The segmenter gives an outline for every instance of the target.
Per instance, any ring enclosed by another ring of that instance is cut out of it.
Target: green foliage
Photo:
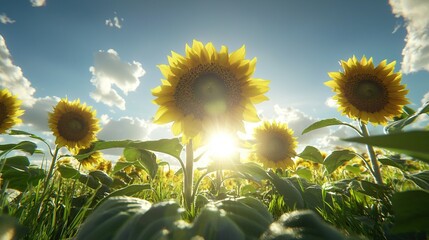
[[[334,171],[345,162],[346,162],[354,158],[356,155],[353,151],[347,150],[341,150],[337,151],[333,151],[330,155],[327,156],[323,162],[323,164],[326,168],[327,172],[330,174]]]
[[[392,198],[393,209],[395,213],[395,223],[393,229],[394,232],[399,233],[408,232],[425,231],[427,234],[429,231],[429,208],[426,206],[429,206],[429,192],[420,190],[414,190],[412,191],[408,191],[395,193]]]
[[[286,213],[280,217],[277,221],[273,223],[260,239],[263,240],[286,239],[291,240],[308,239],[308,240],[315,239],[313,240],[320,239],[341,240],[348,239],[337,230],[325,222],[316,214],[313,211],[305,210],[303,211],[297,211]]]
[[[302,134],[304,134],[314,130],[329,126],[342,125],[349,125],[345,123],[344,123],[337,119],[333,118],[329,119],[326,119],[318,121],[312,124],[303,130]]]
[[[298,153],[298,157],[300,157],[306,160],[312,161],[318,163],[323,163],[324,160],[322,155],[318,149],[312,146],[306,146],[304,150],[299,154]]]
[[[366,137],[350,138],[343,140],[352,142],[369,144],[370,145],[384,148],[398,153],[402,153],[429,163],[429,149],[428,147],[429,131],[423,131],[422,130],[418,131],[400,132],[386,135],[382,135]]]

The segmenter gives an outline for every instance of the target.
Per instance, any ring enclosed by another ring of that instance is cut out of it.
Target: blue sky
[[[335,117],[345,120],[335,109],[326,104],[327,99],[334,94],[322,83],[329,80],[327,72],[341,70],[338,61],[355,55],[359,58],[363,55],[374,58],[375,64],[384,59],[397,62],[396,69],[404,72],[403,81],[410,91],[409,98],[415,108],[419,107],[424,96],[429,99],[429,42],[425,33],[429,32],[429,18],[426,13],[429,8],[429,2],[422,0],[361,1],[321,0],[268,1],[250,0],[231,1],[185,0],[181,1],[93,0],[54,1],[32,0],[0,0],[0,34],[4,40],[0,50],[2,58],[0,68],[6,74],[0,75],[0,87],[15,86],[11,89],[24,97],[26,108],[25,124],[17,128],[40,132],[47,131],[47,113],[59,98],[80,99],[95,108],[104,128],[98,137],[106,139],[150,139],[171,136],[167,127],[157,127],[150,122],[156,110],[150,90],[160,84],[161,74],[156,65],[166,63],[171,50],[183,54],[186,43],[191,44],[194,38],[206,43],[210,41],[219,49],[224,44],[232,51],[245,44],[248,58],[257,57],[258,61],[254,77],[271,80],[271,89],[267,95],[271,100],[256,106],[263,118],[268,119],[276,118],[286,121],[298,134],[307,125],[319,119]],[[345,132],[329,130],[331,135],[343,136]],[[322,131],[312,137],[324,137],[329,133]],[[304,144],[309,139],[302,139]]]

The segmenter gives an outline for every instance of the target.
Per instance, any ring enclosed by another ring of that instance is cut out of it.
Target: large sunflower
[[[49,126],[51,130],[56,138],[56,143],[60,146],[66,146],[70,151],[75,152],[80,149],[89,147],[93,141],[97,140],[96,135],[100,129],[97,117],[95,117],[96,111],[85,104],[81,104],[79,100],[77,100],[70,102],[66,99],[61,99],[54,108],[53,112],[49,114]]]
[[[357,119],[366,122],[370,122],[376,124],[386,124],[388,119],[401,114],[403,106],[409,103],[406,97],[408,91],[401,83],[401,72],[394,72],[395,61],[388,64],[385,59],[375,68],[371,57],[368,61],[364,55],[360,61],[354,56],[346,61],[340,61],[345,72],[330,72],[329,76],[333,79],[324,83],[328,86],[337,94],[333,97],[339,103],[339,111],[343,114],[353,119]]]
[[[264,121],[262,125],[254,129],[253,137],[255,142],[252,153],[250,155],[250,160],[262,163],[265,168],[285,168],[294,164],[292,159],[296,154],[295,150],[297,146],[296,138],[293,135],[293,131],[288,127],[286,123],[282,123],[274,121],[272,122]]]
[[[19,100],[6,89],[1,89],[0,92],[0,134],[4,133],[10,128],[16,124],[20,123],[23,121],[18,117],[21,116],[24,112],[24,111],[20,109],[21,101]]]
[[[254,105],[268,99],[264,94],[269,89],[267,80],[252,78],[256,63],[256,58],[249,60],[245,60],[245,50],[244,46],[229,55],[227,47],[222,46],[219,53],[211,42],[204,46],[201,42],[194,40],[192,47],[186,46],[186,56],[182,56],[174,52],[168,57],[169,65],[162,65],[158,66],[165,78],[160,86],[152,90],[152,94],[157,97],[153,102],[160,106],[155,116],[154,122],[161,124],[173,122],[172,131],[176,136],[182,133],[183,143],[187,143],[191,137],[195,143],[201,141],[205,131],[209,131],[215,126],[244,131],[243,121],[260,121]]]

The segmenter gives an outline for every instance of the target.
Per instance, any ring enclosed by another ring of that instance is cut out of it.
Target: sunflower
[[[95,116],[96,112],[90,109],[92,108],[85,104],[81,104],[79,100],[77,100],[70,102],[66,99],[62,99],[54,108],[53,112],[49,114],[49,126],[51,130],[56,138],[56,144],[60,146],[66,146],[71,152],[77,152],[79,149],[88,148],[93,141],[97,140],[96,135],[99,130],[100,130],[98,120]]]
[[[296,138],[293,135],[293,131],[288,127],[286,123],[282,123],[274,121],[272,122],[264,121],[263,124],[255,129],[253,135],[255,143],[253,147],[253,151],[250,155],[250,160],[262,163],[265,168],[285,168],[294,164],[292,159],[296,154],[295,150],[297,146]]]
[[[91,171],[97,170],[101,164],[106,161],[103,157],[103,155],[101,152],[97,151],[93,152],[88,156],[84,158],[78,160],[84,169]],[[90,148],[86,148],[88,149],[81,149],[79,150],[77,155],[86,154],[93,150]]]
[[[403,106],[409,103],[405,96],[408,92],[400,81],[402,76],[400,72],[394,72],[395,61],[388,64],[385,59],[375,68],[371,57],[368,61],[364,55],[360,61],[354,56],[346,61],[341,60],[341,65],[345,72],[332,72],[328,73],[332,79],[324,83],[333,90],[337,95],[333,96],[339,105],[339,110],[342,114],[354,119],[358,119],[365,123],[370,122],[376,124],[386,124],[388,120],[401,114]]]
[[[185,144],[192,138],[194,143],[199,142],[204,138],[204,132],[212,130],[216,125],[231,130],[237,130],[244,131],[243,121],[259,121],[254,104],[259,103],[268,99],[264,94],[268,91],[269,81],[261,79],[251,78],[255,70],[256,59],[245,60],[245,46],[232,53],[228,54],[228,49],[223,45],[218,53],[212,43],[208,43],[204,46],[201,42],[194,40],[192,47],[186,45],[186,55],[182,56],[174,52],[168,57],[169,65],[158,65],[159,69],[165,78],[161,85],[152,90],[152,94],[157,97],[153,102],[160,106],[154,118],[155,123],[162,124],[173,122],[172,131],[176,136],[182,134],[182,140]]]
[[[20,107],[21,101],[19,100],[6,89],[2,89],[1,91],[0,89],[0,134],[4,133],[9,129],[16,124],[20,123],[23,121],[18,117],[21,116],[24,112],[24,111],[20,109]]]

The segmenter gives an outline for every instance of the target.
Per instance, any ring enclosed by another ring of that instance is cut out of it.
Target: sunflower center
[[[234,74],[230,70],[215,63],[210,63],[208,64],[201,64],[191,69],[186,73],[181,76],[174,95],[177,106],[185,115],[193,114],[197,118],[201,119],[207,116],[218,116],[227,112],[230,108],[239,105],[241,98],[241,89],[239,83],[236,79]]]
[[[6,119],[8,115],[7,110],[7,108],[5,104],[4,103],[0,103],[0,124],[2,124]]]
[[[345,95],[348,101],[359,110],[368,112],[372,113],[380,111],[388,104],[388,92],[386,88],[382,83],[377,77],[370,74],[359,74],[350,79],[350,82],[346,84]]]
[[[261,145],[260,146],[260,151],[261,155],[268,159],[270,161],[276,162],[281,161],[287,157],[288,148],[287,150],[286,145],[285,139],[281,136],[277,134],[269,134],[263,140]]]
[[[76,113],[72,112],[69,112],[62,115],[58,122],[58,130],[60,135],[65,139],[69,141],[78,141],[82,139],[88,134],[89,130],[87,123],[84,118],[80,115]]]

